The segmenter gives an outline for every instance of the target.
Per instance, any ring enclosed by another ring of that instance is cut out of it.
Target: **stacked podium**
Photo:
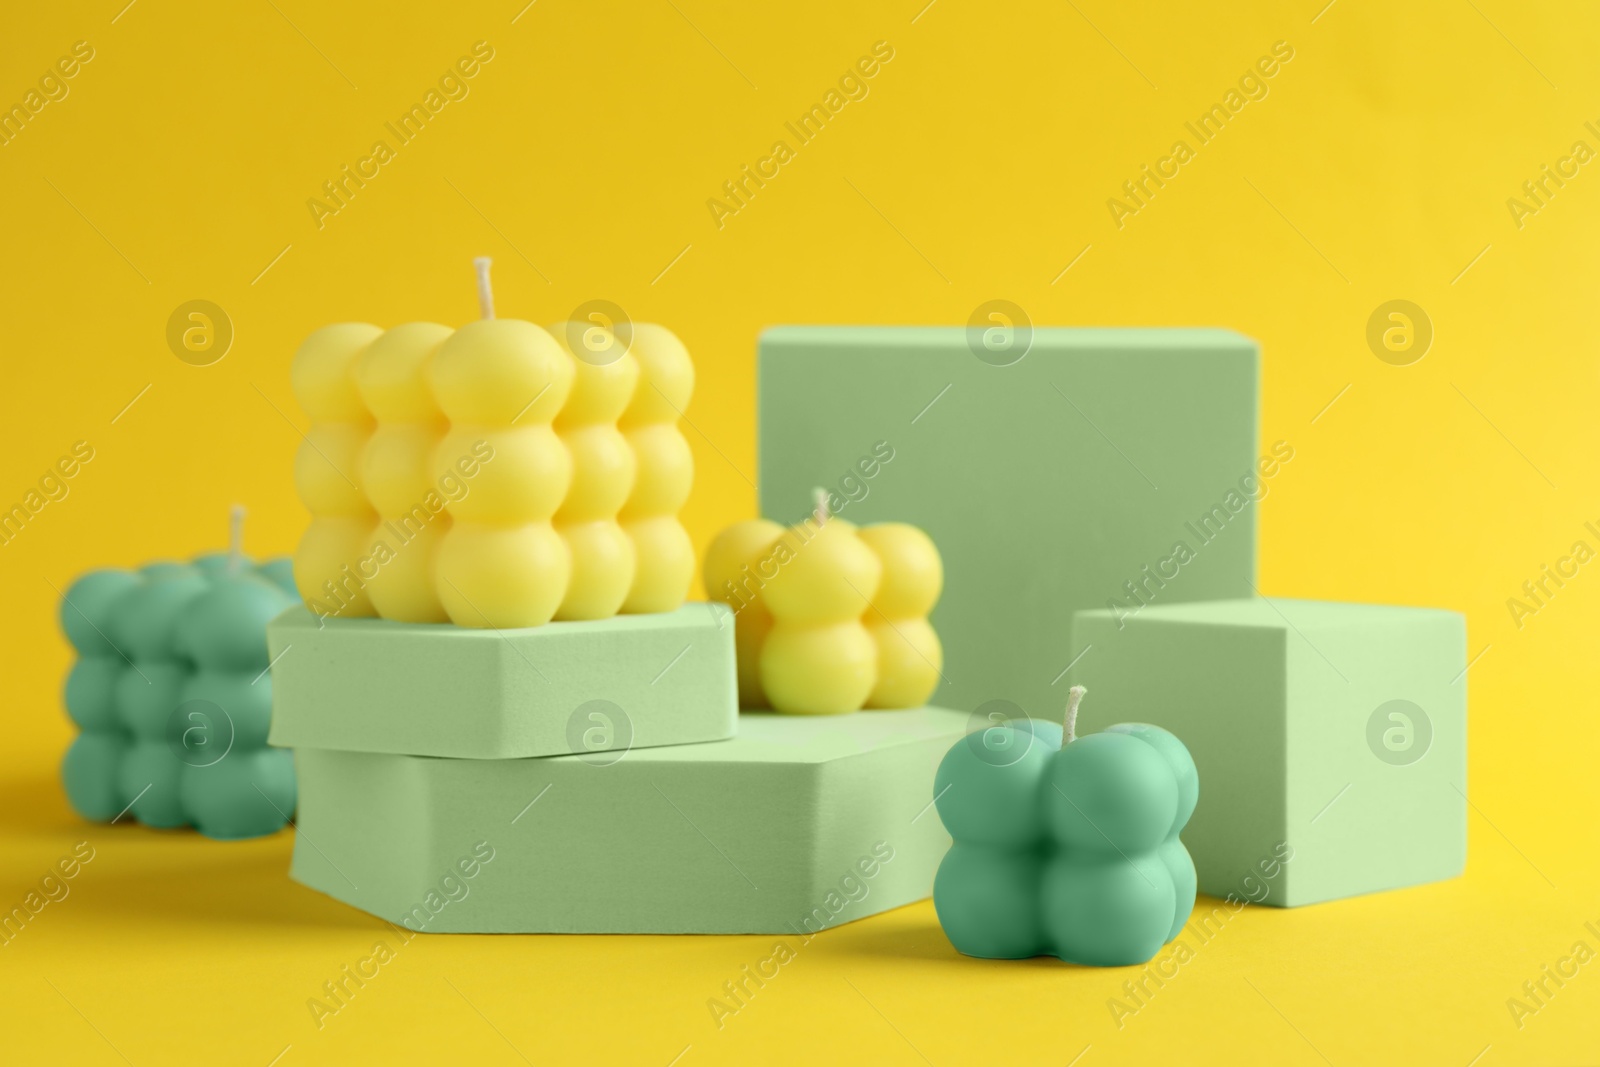
[[[677,515],[693,479],[687,444],[674,424],[691,391],[694,371],[681,344],[661,327],[629,325],[626,336],[573,323],[550,327],[488,317],[456,331],[421,323],[388,329],[348,324],[317,331],[299,350],[291,377],[313,427],[296,461],[296,484],[314,518],[294,562],[304,603],[272,621],[273,745],[294,749],[299,791],[293,878],[411,930],[438,932],[808,933],[925,897],[948,841],[928,801],[937,761],[965,728],[965,715],[937,707],[816,718],[739,712],[733,611],[721,603],[684,602],[694,562]]]
[[[923,898],[948,841],[927,804],[936,762],[965,728],[965,716],[940,708],[859,714],[831,720],[737,712],[731,611],[701,602],[670,613],[501,631],[364,620],[317,621],[301,608],[276,620],[268,634],[277,663],[273,743],[294,748],[300,784],[298,832],[292,871],[296,880],[393,922],[426,932],[806,933]]]

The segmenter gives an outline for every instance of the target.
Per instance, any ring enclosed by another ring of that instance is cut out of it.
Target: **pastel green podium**
[[[446,624],[411,624],[379,619],[318,619],[301,606],[274,618],[267,631],[275,694],[270,742],[276,746],[477,759],[501,759],[692,743],[730,738],[738,727],[732,616],[725,604],[689,603],[673,612],[565,622],[512,630],[468,629]]]
[[[1204,894],[1292,906],[1451,878],[1464,870],[1466,843],[1466,642],[1463,616],[1442,610],[1260,598],[1147,607],[1132,618],[1105,609],[1080,612],[1074,622],[1070,655],[1078,660],[1070,676],[1093,695],[1084,705],[1084,730],[1135,719],[1159,726],[1183,738],[1205,786],[1184,836]]]
[[[292,875],[298,881],[409,929],[431,932],[484,932],[806,934],[926,898],[949,840],[930,801],[937,762],[965,730],[966,716],[943,708],[846,714],[829,720],[758,713],[741,715],[739,736],[731,740],[596,754],[505,760],[446,759],[300,748],[295,755],[302,789]]]
[[[1257,437],[1258,347],[1240,334],[1218,329],[1038,329],[1003,358],[987,349],[980,334],[957,327],[785,327],[764,331],[758,353],[760,512],[781,522],[796,519],[812,507],[814,486],[834,491],[836,513],[858,524],[888,519],[915,524],[932,536],[946,564],[945,591],[931,619],[945,648],[944,679],[932,701],[968,711],[995,699],[1014,701],[1026,714],[1060,719],[1073,611],[1133,600],[1129,592],[1184,539],[1195,553],[1155,595],[1162,603],[1250,596],[1256,549],[1255,497],[1263,491]]]

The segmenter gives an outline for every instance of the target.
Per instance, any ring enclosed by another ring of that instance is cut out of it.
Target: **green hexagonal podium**
[[[925,898],[949,840],[930,801],[936,765],[966,726],[964,714],[933,707],[906,711],[863,712],[827,720],[755,713],[741,715],[739,736],[728,741],[532,759],[466,760],[306,749],[295,751],[302,792],[292,874],[296,880],[389,921],[427,932],[704,933],[808,933]]]
[[[463,628],[448,624],[412,624],[379,619],[318,619],[296,606],[273,620],[267,630],[275,695],[270,742],[277,746],[476,759],[506,759],[625,747],[640,748],[726,739],[737,730],[737,703],[731,611],[723,604],[690,603],[670,613],[629,615],[508,630]]]

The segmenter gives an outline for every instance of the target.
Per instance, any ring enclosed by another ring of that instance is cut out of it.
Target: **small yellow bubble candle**
[[[733,607],[741,706],[798,714],[838,714],[864,708],[908,708],[923,706],[939,682],[943,651],[927,617],[942,590],[942,563],[932,540],[914,526],[887,522],[862,528],[827,514],[825,495],[821,495],[815,514],[789,530],[764,519],[739,523],[723,531],[709,547],[703,569],[708,593]]]

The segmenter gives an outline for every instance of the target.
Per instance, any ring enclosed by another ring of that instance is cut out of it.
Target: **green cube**
[[[1079,612],[1073,625],[1073,681],[1088,688],[1080,718],[1086,732],[1113,722],[1140,719],[1178,735],[1192,754],[1200,775],[1200,802],[1182,837],[1194,860],[1202,893],[1289,907],[1455,877],[1464,870],[1466,846],[1466,641],[1464,616],[1445,610],[1257,598],[1192,604],[1151,605],[1131,617],[1104,609]]]
[[[759,365],[759,479],[762,514],[791,522],[811,508],[813,487],[834,490],[834,509],[853,522],[906,521],[926,529],[943,554],[947,584],[932,619],[947,653],[936,704],[970,710],[992,701],[1010,701],[1032,716],[1061,718],[1072,613],[1079,609],[1137,605],[1134,589],[1184,541],[1195,549],[1158,593],[1163,603],[1250,596],[1254,577],[1257,498],[1283,460],[1257,454],[1258,348],[1248,337],[1217,329],[987,329],[829,326],[773,328],[761,335]]]
[[[477,759],[498,759],[643,748],[725,739],[736,733],[738,715],[731,611],[723,604],[690,603],[671,613],[615,616],[604,620],[558,622],[515,630],[471,629],[445,624],[411,624],[379,619],[317,619],[302,606],[273,619],[267,630],[275,697],[270,742],[276,746]]]
[[[863,713],[829,719],[745,713],[735,740],[610,753],[513,760],[456,760],[299,748],[295,754],[301,789],[292,878],[394,923],[425,932],[698,933],[804,934],[924,899],[950,840],[932,806],[934,771],[947,749],[965,733],[966,715],[941,708]]]

